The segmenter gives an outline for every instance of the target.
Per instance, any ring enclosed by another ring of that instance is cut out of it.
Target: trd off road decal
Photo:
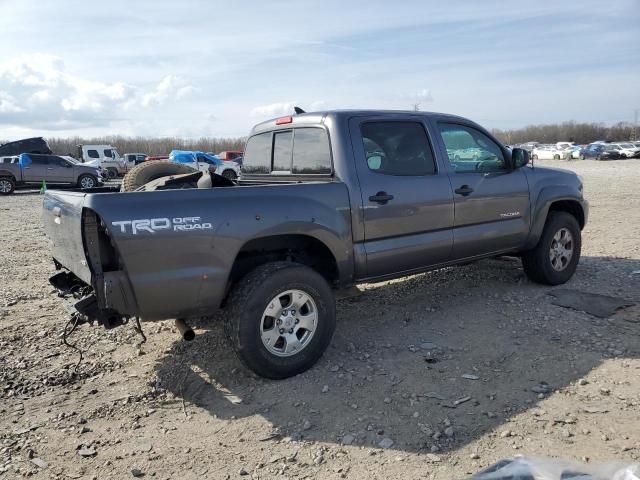
[[[161,218],[143,219],[127,220],[112,222],[113,227],[119,227],[121,233],[130,233],[134,235],[141,233],[149,233],[153,234],[160,231],[169,230],[178,232],[182,231],[211,230],[213,227],[212,223],[201,221],[201,217],[176,217],[172,218]]]

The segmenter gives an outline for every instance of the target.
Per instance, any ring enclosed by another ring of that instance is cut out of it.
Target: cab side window
[[[87,150],[87,154],[89,158],[93,158],[96,159],[100,158],[97,150],[89,149],[91,150]]]
[[[436,170],[435,162],[428,138],[422,124],[418,122],[366,122],[361,125],[361,132],[368,168],[376,173],[398,176],[419,176],[435,174]]]
[[[480,131],[464,125],[444,123],[438,123],[439,130],[447,151],[447,155],[454,172],[466,173],[473,172],[488,172],[505,171],[507,167],[503,152],[500,146],[486,135]]]

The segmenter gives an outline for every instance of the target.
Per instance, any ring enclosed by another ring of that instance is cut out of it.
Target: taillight
[[[285,117],[281,117],[276,120],[276,125],[279,125],[292,123],[292,116],[287,116]]]

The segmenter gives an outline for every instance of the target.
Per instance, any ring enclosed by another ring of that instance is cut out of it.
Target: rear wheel
[[[239,282],[230,295],[225,320],[225,332],[236,354],[245,365],[259,375],[272,379],[282,379],[304,372],[316,363],[328,346],[335,330],[335,300],[329,284],[322,276],[312,269],[303,265],[289,262],[274,262],[257,267]]]
[[[532,157],[533,160],[538,160],[538,155],[534,154]]]
[[[153,161],[151,162],[144,162],[131,169],[124,177],[121,189],[123,191],[134,191],[145,184],[162,177],[174,175],[179,175],[192,173],[196,170],[184,164],[165,161]]]
[[[535,248],[522,254],[522,262],[525,273],[532,280],[538,283],[556,285],[564,283],[570,279],[575,271],[581,254],[581,232],[579,224],[574,216],[566,212],[551,211],[549,215],[541,236]]]
[[[560,155],[554,155],[554,160],[560,160]]]
[[[86,174],[79,177],[78,182],[78,186],[83,189],[88,189],[93,188],[97,186],[97,178],[92,175],[90,175]]]
[[[0,194],[4,195],[8,195],[14,192],[15,188],[15,182],[12,178],[8,177],[4,177],[0,178]]]
[[[230,180],[235,181],[237,178],[235,171],[228,169],[223,171],[222,176]]]
[[[114,168],[108,168],[107,167],[106,172],[107,179],[111,180],[115,179],[118,175],[118,173],[116,169]]]

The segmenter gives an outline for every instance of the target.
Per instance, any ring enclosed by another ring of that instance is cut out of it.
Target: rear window
[[[331,173],[331,154],[327,134],[323,129],[317,128],[299,128],[295,130],[293,153],[293,174],[327,174]]]
[[[271,131],[253,136],[248,141],[246,145],[243,166],[244,173],[251,174],[266,174],[270,173],[271,165]]]
[[[285,131],[283,132],[275,132],[274,135],[273,158],[273,164],[272,171],[279,172],[291,172],[291,160],[293,131]]]
[[[321,128],[306,127],[283,131],[267,132],[253,136],[248,140],[244,154],[243,169],[244,174],[273,174],[291,173],[299,175],[314,174],[330,174],[332,170],[331,155],[327,133]]]

